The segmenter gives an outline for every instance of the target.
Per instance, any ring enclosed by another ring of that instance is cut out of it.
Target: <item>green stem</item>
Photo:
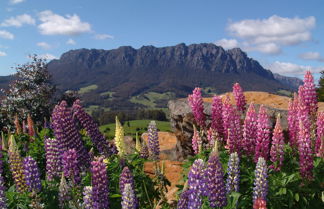
[[[145,192],[146,195],[148,200],[151,207],[152,209],[152,204],[150,199],[148,193],[144,180],[143,179],[143,184]]]

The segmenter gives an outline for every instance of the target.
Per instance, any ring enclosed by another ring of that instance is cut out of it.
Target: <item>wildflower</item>
[[[61,170],[60,155],[58,140],[54,138],[46,138],[44,143],[45,145],[46,166],[46,176],[47,180],[53,180],[54,177],[59,177],[60,175]]]
[[[239,190],[239,186],[240,174],[239,163],[240,161],[237,153],[235,152],[233,153],[231,153],[229,159],[228,164],[227,175],[226,186],[226,190],[227,194],[233,192],[231,191],[238,192]]]
[[[127,166],[125,167],[124,167],[120,176],[119,185],[120,193],[123,194],[126,186],[125,185],[129,184],[131,188],[130,188],[134,194],[133,200],[135,204],[134,208],[138,206],[138,201],[135,194],[135,185],[133,176],[129,168]]]
[[[309,130],[307,130],[302,121],[300,121],[299,132],[298,150],[299,152],[299,159],[300,173],[302,177],[310,181],[313,177],[312,171],[313,167],[313,159],[311,145],[311,139]]]
[[[155,121],[151,121],[148,127],[148,144],[149,150],[153,160],[159,160],[159,156],[160,152],[159,142],[158,133]]]
[[[255,111],[254,105],[255,104],[251,103],[247,111],[246,116],[244,121],[243,130],[243,135],[242,148],[244,149],[245,153],[249,155],[253,155],[255,150],[255,146],[257,135],[257,115]]]
[[[83,205],[85,209],[91,209],[93,208],[92,203],[92,187],[90,186],[85,186],[83,192]]]
[[[71,149],[64,152],[62,158],[62,163],[64,176],[72,180],[73,184],[77,184],[80,183],[81,180],[80,175],[80,171],[78,166],[77,155],[75,149]]]
[[[34,123],[32,119],[30,114],[28,114],[27,118],[28,128],[28,132],[30,137],[34,137],[35,136]]]
[[[281,169],[283,161],[284,155],[284,138],[283,133],[280,122],[280,113],[277,117],[276,123],[273,134],[272,140],[272,144],[270,152],[271,160],[273,163],[273,168],[278,171]]]
[[[295,92],[294,95],[294,99],[289,101],[288,110],[288,115],[287,117],[288,125],[289,141],[291,146],[293,147],[297,147],[298,136],[298,99],[299,101],[298,96]]]
[[[132,184],[125,184],[125,187],[122,193],[122,209],[136,209],[137,207],[137,205],[134,190],[131,185]]]
[[[91,162],[91,166],[92,180],[91,179],[92,187],[92,200],[93,208],[96,209],[108,209],[109,207],[109,201],[108,196],[109,198],[108,178],[106,171],[106,166],[104,162],[102,157],[100,157],[95,159],[95,160]]]
[[[148,147],[144,141],[143,142],[142,148],[140,153],[140,157],[146,159],[149,157],[149,152]]]
[[[257,162],[259,157],[263,157],[266,161],[268,158],[269,152],[270,132],[269,118],[263,105],[261,105],[259,111],[258,118],[257,123],[258,121],[257,128],[257,137],[255,149],[255,154],[254,158],[255,162]]]
[[[212,106],[212,115],[211,128],[212,128],[217,131],[217,132],[220,137],[224,137],[224,131],[222,115],[222,110],[223,106],[221,98],[222,97],[216,96],[213,97]]]
[[[70,199],[71,201],[70,188],[67,183],[63,173],[62,174],[61,179],[59,187],[59,194],[58,196],[60,209],[61,208],[63,209],[66,204]]]
[[[202,144],[202,140],[199,135],[199,133],[194,125],[194,133],[192,139],[192,147],[194,151],[194,154],[196,154],[200,153]]]
[[[193,94],[189,95],[188,98],[189,105],[191,106],[192,112],[197,123],[201,128],[204,128],[206,124],[205,123],[206,118],[205,117],[204,110],[203,101],[201,93],[201,88],[196,88],[193,90]]]
[[[118,152],[118,153],[120,156],[124,156],[125,152],[124,134],[124,131],[123,127],[117,117],[116,115],[116,121],[115,138],[115,142]]]
[[[259,157],[256,167],[255,174],[255,178],[253,192],[253,200],[254,202],[258,199],[260,198],[264,200],[265,200],[268,192],[267,169],[267,167],[265,159],[263,157]]]
[[[193,209],[198,209],[201,207],[202,201],[202,195],[206,193],[207,192],[206,188],[205,169],[205,165],[202,159],[199,159],[195,160],[188,174],[188,188],[190,192],[188,199],[188,208]]]
[[[23,161],[24,165],[24,172],[26,183],[30,192],[34,191],[36,192],[40,192],[42,187],[41,184],[40,174],[39,169],[36,162],[32,157],[29,156],[23,159],[25,160]]]
[[[303,94],[303,100],[307,108],[309,114],[311,115],[315,115],[316,113],[318,108],[317,103],[317,95],[313,77],[310,71],[306,71],[306,73],[304,77]]]
[[[245,108],[246,104],[246,100],[241,87],[238,82],[233,85],[233,93],[236,103],[237,108],[241,113],[245,112],[246,106]]]
[[[2,150],[2,146],[0,142],[0,208],[6,209],[7,208],[6,203],[7,200],[6,197],[5,193],[6,189],[4,185],[5,181],[4,183],[3,172],[3,161]]]

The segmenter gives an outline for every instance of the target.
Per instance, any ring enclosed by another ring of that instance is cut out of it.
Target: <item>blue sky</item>
[[[128,45],[138,48],[144,45],[153,45],[158,47],[175,45],[181,43],[214,43],[227,49],[240,46],[251,57],[257,60],[267,69],[286,75],[302,77],[305,70],[310,69],[318,78],[318,72],[324,70],[324,2],[320,0],[296,1],[284,0],[286,1],[235,0],[220,1],[214,0],[124,0],[54,0],[0,0],[0,75],[6,75],[14,73],[16,64],[22,64],[28,61],[27,56],[34,53],[51,59],[60,57],[62,53],[72,49],[85,48],[112,49],[121,46]]]

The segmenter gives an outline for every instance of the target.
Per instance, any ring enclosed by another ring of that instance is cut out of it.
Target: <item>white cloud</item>
[[[13,40],[14,39],[14,35],[11,33],[5,30],[0,30],[0,38],[8,39]]]
[[[236,22],[230,22],[227,29],[231,35],[243,41],[245,47],[249,50],[257,51],[268,54],[277,54],[281,52],[281,46],[288,46],[300,44],[300,43],[312,40],[311,30],[315,27],[316,23],[316,19],[312,16],[305,18],[301,18],[297,17],[293,18],[287,18],[274,15],[266,19],[249,19],[243,20]]]
[[[10,0],[10,3],[13,4],[18,4],[24,2],[26,0]]]
[[[235,39],[223,39],[216,41],[215,44],[221,46],[225,49],[230,49],[239,47],[239,44],[237,40]]]
[[[272,72],[281,74],[282,75],[295,76],[299,76],[304,75],[307,70],[309,70],[313,73],[318,73],[324,70],[324,66],[322,67],[315,67],[311,66],[299,65],[287,62],[281,62],[277,61],[267,66]]]
[[[8,55],[4,52],[0,51],[0,57]]]
[[[56,14],[49,10],[45,10],[47,11],[40,12],[39,15],[39,19],[42,23],[38,25],[38,28],[41,34],[46,35],[78,35],[86,32],[90,32],[91,30],[91,26],[89,23],[81,21],[78,15],[75,14],[73,15],[59,16],[61,15]]]
[[[307,53],[300,54],[299,57],[305,60],[313,60],[321,62],[324,62],[324,57],[319,54],[321,53],[315,52],[305,52]]]
[[[47,50],[53,47],[49,44],[45,42],[38,42],[37,45],[38,46],[42,48]]]
[[[46,54],[37,55],[39,56],[37,57],[48,60],[57,59],[57,57],[51,54],[46,53]]]
[[[97,34],[93,37],[97,40],[98,40],[113,39],[114,37],[114,36],[107,34]]]
[[[35,25],[35,19],[30,16],[31,15],[26,14],[22,14],[15,17],[12,17],[3,21],[0,25],[0,26],[9,27],[11,26],[20,27],[25,24],[34,25]]]
[[[76,42],[74,40],[70,38],[70,40],[69,38],[66,42],[67,45],[76,45]]]

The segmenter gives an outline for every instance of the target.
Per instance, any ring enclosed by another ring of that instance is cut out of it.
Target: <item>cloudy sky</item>
[[[297,1],[293,0],[273,0],[269,1],[251,0],[229,0],[225,1],[207,0],[201,1],[195,0],[77,0],[0,0],[0,75],[7,75],[15,72],[14,67],[18,64],[22,64],[28,61],[27,56],[35,53],[48,59],[60,58],[61,54],[71,49],[86,48],[112,49],[125,45],[129,45],[138,48],[144,45],[153,45],[158,47],[175,45],[181,43],[214,43],[228,49],[235,47],[241,47],[251,57],[257,60],[266,68],[284,75],[302,77],[304,71],[309,69],[318,77],[318,72],[324,70],[324,2],[320,0]]]

